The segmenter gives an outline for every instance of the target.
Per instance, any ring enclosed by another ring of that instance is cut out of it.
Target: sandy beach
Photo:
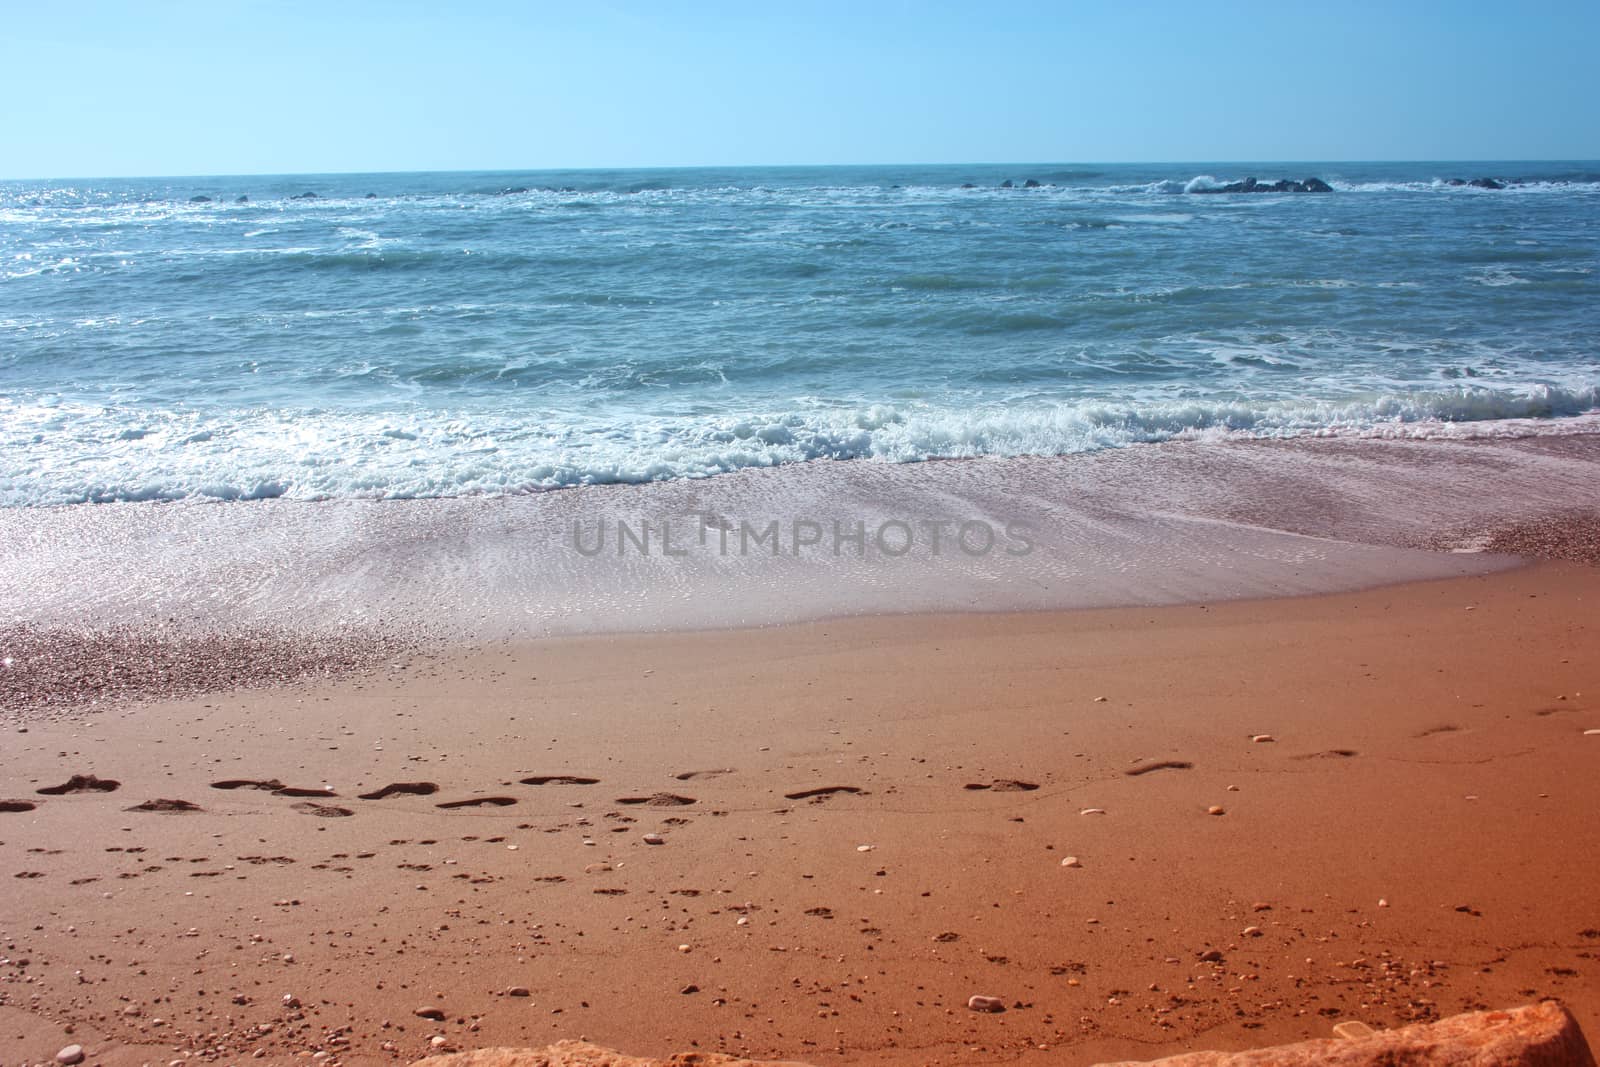
[[[1081,1063],[1326,1036],[1343,1019],[1388,1026],[1554,995],[1600,1033],[1600,917],[1593,890],[1600,751],[1600,569],[1548,561],[1507,570],[1316,596],[1071,611],[880,616],[731,630],[488,640],[395,657],[368,673],[48,715],[8,712],[0,793],[0,1063],[45,1061],[68,1040],[90,1047],[95,1063],[237,1062],[403,1063],[441,1047],[536,1045],[577,1036],[642,1055],[696,1049],[825,1063]],[[1002,998],[1005,1013],[967,1011],[972,994]]]

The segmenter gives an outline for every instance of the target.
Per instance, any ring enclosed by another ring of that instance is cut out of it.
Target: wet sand
[[[1600,849],[1600,633],[1600,569],[1569,562],[1307,597],[1052,612],[864,617],[752,629],[484,641],[398,657],[374,672],[40,718],[8,713],[0,738],[0,1061],[43,1061],[74,1040],[98,1063],[235,1062],[404,1063],[434,1048],[534,1044],[579,1036],[642,1055],[698,1048],[820,1063],[1080,1063],[1325,1036],[1346,1018],[1384,1026],[1557,995],[1592,1035],[1600,1031],[1600,918],[1592,863]],[[1003,998],[1005,1013],[969,1012],[972,994]]]

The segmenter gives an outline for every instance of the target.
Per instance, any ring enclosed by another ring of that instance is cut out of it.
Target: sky
[[[234,0],[56,4],[0,0],[0,178],[473,170],[765,164],[1588,159],[1600,158],[1600,2],[1568,2],[1163,2],[1009,2],[700,3],[482,2],[449,12],[445,3]]]

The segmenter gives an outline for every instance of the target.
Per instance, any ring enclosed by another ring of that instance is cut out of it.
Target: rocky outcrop
[[[664,1060],[632,1057],[585,1042],[568,1040],[538,1050],[505,1048],[487,1049],[432,1057],[418,1062],[414,1067],[807,1067],[794,1062],[753,1061],[712,1053],[681,1053]]]
[[[1102,1064],[1098,1067],[1596,1067],[1595,1060],[1575,1019],[1560,1003],[1549,1001],[1508,1010],[1474,1012],[1390,1031],[1368,1031],[1361,1024],[1346,1023],[1337,1028],[1342,1038],[1316,1040],[1239,1052],[1192,1052],[1153,1061]],[[411,1067],[807,1067],[795,1062],[753,1061],[712,1053],[680,1053],[668,1059],[634,1058],[587,1042],[568,1040],[542,1049],[496,1048],[435,1056],[417,1062]]]
[[[1575,1019],[1559,1002],[1550,1001],[1509,1010],[1466,1013],[1437,1022],[1342,1039],[1321,1039],[1263,1049],[1234,1052],[1192,1052],[1140,1064],[1131,1061],[1099,1067],[1311,1067],[1595,1067],[1595,1060]]]
[[[1255,177],[1249,177],[1241,181],[1214,186],[1192,187],[1191,192],[1202,194],[1251,193],[1303,193],[1307,192],[1322,193],[1332,192],[1332,187],[1319,178],[1313,177],[1300,181],[1283,179],[1273,182],[1259,182]]]

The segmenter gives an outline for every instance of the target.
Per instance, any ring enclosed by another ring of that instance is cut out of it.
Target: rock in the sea
[[[208,203],[212,202],[212,198],[204,195],[197,195],[189,198],[189,203]]]
[[[969,1009],[976,1012],[991,1013],[1000,1013],[1005,1011],[1006,1007],[1003,999],[991,996],[975,995],[969,998],[967,1005]]]
[[[308,191],[291,196],[290,199],[295,200],[304,200],[319,199],[318,194],[312,191]]]
[[[638,1058],[581,1041],[566,1040],[541,1049],[491,1048],[428,1058],[417,1063],[415,1067],[544,1067],[691,1067],[807,1067],[790,1061],[753,1061],[714,1053],[696,1052],[679,1054],[667,1059]]]
[[[1041,183],[1034,179],[1030,178],[1024,182],[1023,188],[1028,189],[1035,189],[1041,187]]]
[[[1496,1067],[1595,1067],[1595,1060],[1575,1019],[1559,1002],[1547,1001],[1515,1009],[1466,1013],[1440,1021],[1344,1039],[1318,1039],[1270,1048],[1233,1052],[1189,1052],[1153,1061],[1123,1061],[1098,1067],[1311,1067]]]
[[[1007,189],[1014,188],[1014,182],[1010,179],[1006,179],[1000,184],[1000,188]]]
[[[1195,193],[1208,194],[1252,193],[1328,193],[1333,191],[1331,186],[1319,178],[1311,177],[1301,181],[1285,179],[1269,182],[1260,182],[1254,177],[1248,177],[1242,181],[1234,182],[1211,186],[1196,186],[1190,190]]]
[[[54,1057],[57,1062],[64,1065],[74,1065],[82,1062],[85,1058],[85,1052],[81,1045],[71,1044],[61,1049]]]
[[[1502,190],[1506,187],[1504,183],[1494,178],[1481,177],[1470,180],[1466,183],[1468,186],[1478,188],[1490,190]]]

